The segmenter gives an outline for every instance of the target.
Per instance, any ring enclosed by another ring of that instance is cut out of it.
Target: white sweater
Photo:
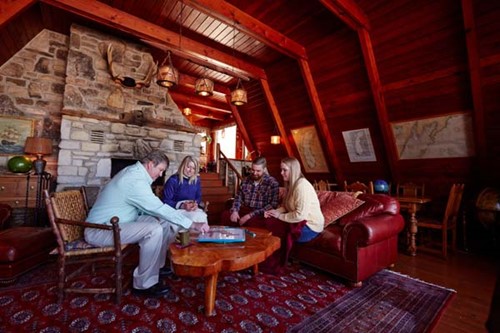
[[[297,223],[306,220],[309,228],[315,232],[319,232],[323,231],[324,225],[324,218],[320,206],[316,191],[314,189],[311,183],[304,178],[300,178],[297,183],[293,192],[288,202],[283,204],[290,209],[288,211],[283,206],[278,209],[282,212],[279,216],[280,220],[291,223]]]

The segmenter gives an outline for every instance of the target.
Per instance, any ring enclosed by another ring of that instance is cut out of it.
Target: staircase
[[[219,178],[219,174],[210,172],[208,173],[200,173],[201,182],[202,190],[202,201],[209,201],[208,212],[208,218],[209,224],[218,224],[220,216],[225,207],[226,200],[232,197],[231,190],[227,187],[223,185],[223,181]]]

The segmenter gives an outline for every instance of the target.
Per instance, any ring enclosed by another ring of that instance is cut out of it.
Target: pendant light
[[[171,60],[170,51],[168,51],[166,56],[162,64],[159,68],[157,74],[157,84],[162,87],[169,88],[173,88],[178,84],[179,78],[178,70],[174,67]]]
[[[240,78],[238,78],[238,80],[237,84],[235,88],[231,93],[231,104],[235,105],[236,106],[241,106],[246,104],[247,102],[247,91],[244,89]],[[235,38],[236,32],[235,27],[236,23],[234,18],[233,29],[233,38],[232,43],[233,57],[235,57]]]
[[[231,103],[234,105],[239,106],[243,105],[247,103],[247,91],[244,89],[240,79],[238,79],[238,82],[235,89],[231,92]]]
[[[214,82],[206,77],[206,75],[203,75],[202,77],[196,80],[195,85],[195,93],[198,95],[205,97],[213,95],[214,83]],[[205,68],[205,73],[206,71],[206,66]]]

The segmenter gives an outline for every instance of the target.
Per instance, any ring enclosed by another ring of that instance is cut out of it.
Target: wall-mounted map
[[[373,146],[369,130],[367,127],[362,129],[353,130],[347,131],[343,131],[342,133],[346,146],[350,162],[363,162],[376,161],[376,157]]]
[[[472,119],[470,114],[461,113],[438,117],[404,122],[392,123],[392,128],[396,144],[400,159],[418,159],[441,158],[466,157],[474,155],[474,149]]]
[[[299,151],[299,152],[305,172],[312,173],[329,172],[329,170],[324,157],[321,145],[314,126],[309,126],[291,130],[295,142]]]

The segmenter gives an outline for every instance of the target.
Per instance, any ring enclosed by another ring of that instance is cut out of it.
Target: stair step
[[[223,181],[220,179],[202,179],[201,182],[203,188],[210,187],[223,187]]]
[[[220,179],[219,174],[217,173],[200,173],[200,177],[203,182],[203,180],[216,179]]]
[[[226,196],[230,196],[230,191],[228,188],[224,187],[211,187],[207,188],[203,187],[201,193],[202,191],[202,195],[214,195],[214,194]]]

